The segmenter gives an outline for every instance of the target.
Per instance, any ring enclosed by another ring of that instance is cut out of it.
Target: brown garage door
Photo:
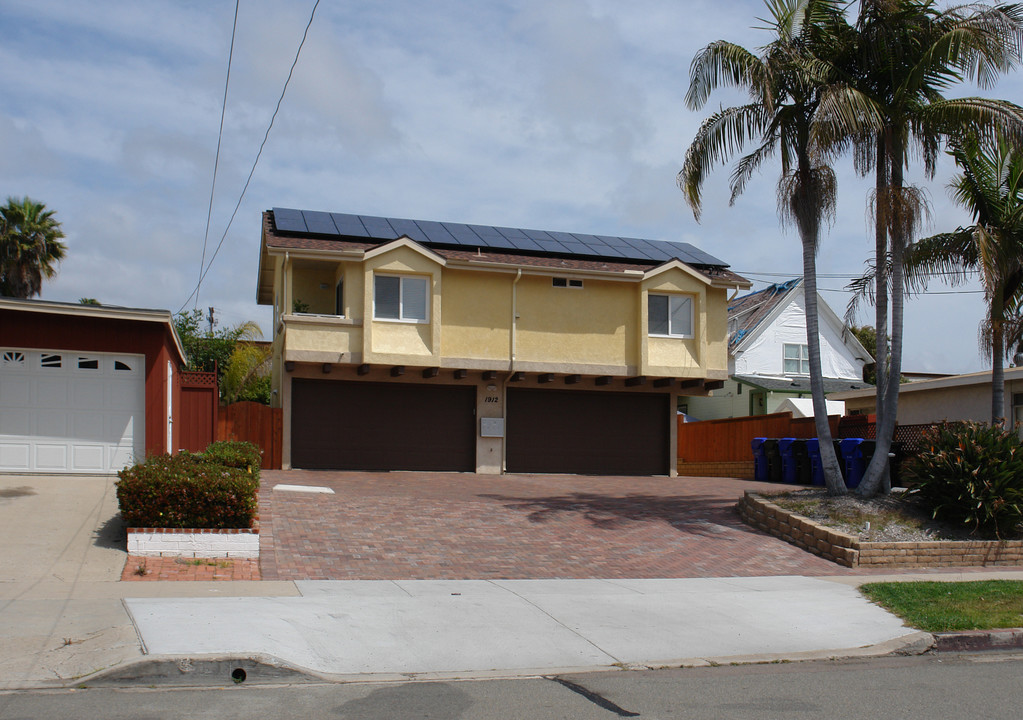
[[[305,469],[464,471],[475,471],[475,388],[437,385],[326,381],[294,379],[292,383],[292,410],[291,429],[292,467]]]
[[[639,475],[668,474],[670,439],[669,395],[556,391],[509,388],[507,402],[507,468],[509,472]]]

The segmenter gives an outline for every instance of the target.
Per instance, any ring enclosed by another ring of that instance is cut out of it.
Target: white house
[[[687,406],[679,409],[696,419],[705,420],[767,414],[788,409],[799,415],[801,403],[782,404],[789,399],[810,398],[809,361],[806,333],[804,290],[801,277],[733,299],[729,305],[729,380],[709,398],[686,398]],[[862,380],[864,365],[873,361],[868,352],[827,303],[818,295],[820,342],[825,393],[872,387]],[[829,415],[833,407],[841,415],[841,408],[829,402]]]

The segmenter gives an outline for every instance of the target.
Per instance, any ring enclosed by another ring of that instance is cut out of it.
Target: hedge
[[[252,454],[249,443],[215,443],[218,447],[203,454],[181,452],[176,455],[159,455],[119,472],[116,487],[121,516],[129,527],[218,529],[251,527],[258,508],[256,493],[259,485],[258,449]]]

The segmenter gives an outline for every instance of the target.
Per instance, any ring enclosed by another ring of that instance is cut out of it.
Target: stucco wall
[[[586,274],[529,269],[518,277],[513,269],[473,270],[444,266],[440,257],[401,240],[392,246],[369,252],[364,260],[343,259],[338,261],[293,258],[278,265],[274,296],[279,297],[286,334],[281,361],[369,363],[497,369],[573,373],[626,376],[641,375],[723,379],[727,376],[726,290],[709,286],[703,277],[681,267],[670,267],[643,281],[605,279]],[[430,278],[430,321],[422,323],[373,319],[374,277],[378,274],[416,275]],[[694,300],[693,336],[684,338],[647,337],[647,297],[650,292],[688,295]],[[335,318],[304,318],[290,313],[295,299],[310,303],[309,312],[334,309],[334,284],[339,276],[344,278],[345,321]],[[556,287],[551,280],[553,276],[582,281],[582,287]],[[512,302],[517,316],[512,328]]]

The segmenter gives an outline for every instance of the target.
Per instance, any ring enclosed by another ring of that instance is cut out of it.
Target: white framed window
[[[783,345],[783,364],[785,374],[802,375],[810,375],[808,344],[786,344]]]
[[[552,277],[552,286],[562,288],[583,288],[583,281],[580,279],[574,279],[562,277]]]
[[[693,337],[693,296],[681,295],[670,295],[648,294],[648,334],[652,336],[681,337]]]
[[[387,320],[424,323],[429,322],[429,291],[430,283],[428,278],[419,276],[376,275],[374,279],[374,318],[378,320]]]

